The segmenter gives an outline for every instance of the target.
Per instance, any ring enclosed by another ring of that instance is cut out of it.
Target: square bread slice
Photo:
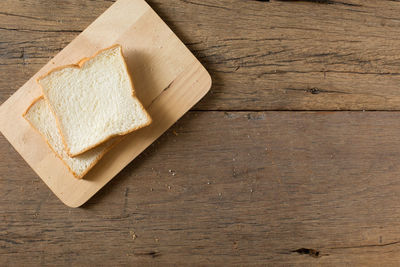
[[[33,128],[39,132],[53,151],[63,162],[68,168],[71,173],[77,178],[82,178],[102,157],[109,149],[118,142],[120,138],[112,139],[97,147],[78,156],[73,158],[68,155],[64,149],[64,147],[61,136],[58,130],[55,118],[43,96],[33,102],[24,114],[24,118],[30,123]]]
[[[123,135],[148,125],[151,123],[151,118],[135,96],[134,89],[122,52],[121,45],[116,45],[100,51],[90,58],[84,58],[75,65],[70,65],[54,69],[37,80],[42,89],[43,94],[55,116],[57,124],[61,134],[65,149],[69,156],[74,157],[85,152],[117,135]]]

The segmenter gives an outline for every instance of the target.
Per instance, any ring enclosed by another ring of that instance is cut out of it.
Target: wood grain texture
[[[211,86],[211,77],[201,64],[177,37],[150,7],[144,0],[119,0],[96,20],[58,54],[54,57],[5,102],[0,107],[0,131],[39,176],[60,199],[64,203],[71,207],[79,207],[99,190],[146,148],[150,145],[191,108],[208,92]],[[59,157],[56,156],[42,137],[22,116],[33,102],[42,95],[42,91],[36,80],[53,68],[77,62],[86,57],[92,56],[101,49],[107,48],[115,44],[121,45],[126,63],[132,77],[135,89],[135,93],[152,118],[151,125],[127,135],[119,142],[81,179],[76,179]]]
[[[235,0],[219,1],[215,0],[195,1],[169,0],[170,1],[150,0],[149,3],[210,70],[214,80],[214,87],[209,97],[195,108],[201,110],[398,110],[400,106],[400,94],[398,88],[400,77],[399,61],[400,5],[398,1],[380,0],[358,1],[354,0],[336,1],[319,1],[327,4],[304,1],[243,1]],[[2,37],[0,48],[2,52],[0,71],[5,74],[0,81],[0,86],[5,93],[1,99],[1,103],[44,64],[108,7],[113,1],[68,1],[63,3],[48,1],[23,1],[5,0],[0,15],[0,30]],[[13,77],[13,83],[9,84],[9,77]]]
[[[397,266],[400,260],[399,173],[400,146],[398,112],[267,112],[261,110],[399,110],[399,20],[400,2],[385,0],[362,0],[320,1],[328,4],[307,1],[167,0],[148,0],[150,4],[210,71],[213,78],[212,92],[160,139],[127,167],[107,186],[80,209],[69,209],[61,204],[4,138],[0,136],[0,266],[19,266],[23,264],[68,266],[99,265],[160,265],[175,264],[230,265],[373,266]],[[0,104],[4,101],[66,45],[113,3],[107,0],[65,1],[3,0],[0,6],[0,77]]]
[[[262,263],[332,265],[346,264],[350,266],[377,263],[382,266],[395,265],[400,261],[400,200],[399,195],[400,145],[398,113],[374,112],[336,112],[330,113],[258,112],[254,113],[193,112],[188,114],[143,154],[126,168],[112,182],[80,209],[70,209],[60,204],[58,200],[29,168],[20,168],[25,164],[2,137],[0,157],[8,159],[0,162],[1,174],[8,176],[0,179],[0,232],[0,264],[4,266],[29,262],[33,264],[73,265],[174,264],[196,263],[209,265]],[[301,248],[312,249],[319,252],[317,257],[292,252]]]

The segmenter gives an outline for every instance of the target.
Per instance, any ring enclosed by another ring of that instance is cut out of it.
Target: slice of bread
[[[79,156],[72,158],[65,151],[61,136],[59,133],[54,116],[44,98],[40,97],[33,102],[24,114],[24,117],[31,125],[35,129],[43,136],[49,146],[68,168],[71,173],[77,178],[82,178],[101,158],[111,147],[119,141],[115,139],[110,140],[103,144]]]
[[[151,118],[135,96],[134,89],[122,52],[121,46],[117,45],[100,51],[92,57],[83,59],[76,65],[70,65],[54,69],[37,80],[42,88],[43,94],[55,116],[67,153],[72,157],[76,156],[85,152],[117,135],[123,135],[148,125],[151,123]]]

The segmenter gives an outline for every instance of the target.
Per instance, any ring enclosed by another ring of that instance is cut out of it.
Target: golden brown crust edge
[[[45,97],[42,96],[40,96],[34,100],[29,106],[26,111],[22,114],[23,117],[36,132],[40,134],[48,146],[52,151],[62,162],[67,168],[70,173],[72,173],[75,178],[81,179],[83,176],[82,174],[81,176],[74,172],[64,161],[60,155],[56,152],[48,141],[48,139],[31,123],[26,117],[26,116],[29,111],[33,106],[33,105],[41,99]]]
[[[80,175],[79,179],[83,178],[96,164],[103,158],[103,156],[113,148],[120,142],[121,142],[124,137],[120,137],[122,138],[115,139],[113,143],[106,147],[102,153],[94,160],[92,164],[88,166],[88,168]]]
[[[82,65],[87,61],[94,58],[95,57],[99,54],[105,51],[115,47],[120,47],[121,51],[122,51],[121,45],[117,44],[115,44],[111,46],[100,50],[96,52],[93,56],[89,57],[85,57],[79,60],[77,63],[73,64],[69,64],[61,66],[56,67],[52,69],[45,74],[40,76],[41,77],[36,78],[36,80],[39,84],[39,81],[47,76],[52,73],[59,70],[70,67],[81,68]]]
[[[74,177],[78,179],[82,179],[101,159],[104,155],[119,143],[123,138],[121,138],[114,140],[114,142],[104,149],[104,151],[96,157],[96,158],[92,163],[92,164],[88,166],[86,170],[81,174],[80,175],[73,171],[69,166],[63,159],[54,149],[50,143],[49,143],[47,138],[26,118],[26,115],[36,102],[37,102],[43,98],[45,97],[41,96],[40,96],[33,101],[22,115],[24,118],[36,132],[40,134],[48,146],[52,151],[62,162],[67,168],[69,172],[73,174]]]
[[[56,120],[57,127],[61,136],[62,141],[66,152],[70,157],[75,157],[80,155],[97,146],[102,144],[110,139],[118,136],[122,136],[142,128],[147,126],[151,124],[152,120],[150,116],[140,101],[136,96],[134,87],[130,73],[128,68],[123,54],[122,47],[120,44],[115,44],[111,46],[100,50],[96,52],[93,56],[89,57],[85,57],[80,60],[75,64],[71,64],[57,67],[51,70],[44,75],[40,76],[36,80],[42,91],[42,93],[48,104]],[[121,54],[122,59],[130,81],[132,89],[132,95],[138,102],[143,112],[145,113],[148,120],[148,123],[128,130],[124,132],[112,135],[87,148],[86,149],[74,154],[71,153],[70,149],[66,143],[65,138],[62,131],[62,127],[57,116],[56,115],[53,108],[45,94],[44,90],[39,81],[53,72],[63,69],[71,67],[80,69],[87,61],[94,58],[99,54],[107,50],[114,48],[115,47],[119,47]]]

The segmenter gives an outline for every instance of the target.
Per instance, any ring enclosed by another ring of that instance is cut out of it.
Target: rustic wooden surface
[[[144,0],[120,0],[99,17],[58,54],[54,57],[5,102],[0,107],[0,131],[26,162],[61,201],[70,207],[79,207],[95,194],[133,160],[139,155],[205,96],[211,88],[212,82],[211,76],[204,67],[155,12]],[[61,160],[56,156],[43,139],[41,135],[22,117],[28,106],[43,93],[35,80],[45,74],[53,68],[76,62],[88,55],[93,55],[100,49],[109,47],[116,43],[120,44],[123,48],[124,57],[128,68],[131,72],[136,94],[152,118],[151,125],[130,134],[117,143],[102,159],[101,163],[95,165],[83,179],[76,179]]]
[[[62,265],[195,264],[211,265],[234,264],[372,265],[395,266],[400,260],[400,126],[399,122],[400,94],[398,87],[400,79],[400,1],[356,1],[282,1],[150,0],[150,4],[205,65],[212,75],[214,84],[210,94],[152,146],[126,168],[108,185],[80,209],[68,209],[52,194],[3,137],[0,141],[0,265]],[[0,101],[2,103],[45,63],[114,2],[99,0],[92,1],[5,0],[0,5]],[[290,112],[281,110],[302,110],[306,112]],[[359,110],[337,112],[333,110]]]

